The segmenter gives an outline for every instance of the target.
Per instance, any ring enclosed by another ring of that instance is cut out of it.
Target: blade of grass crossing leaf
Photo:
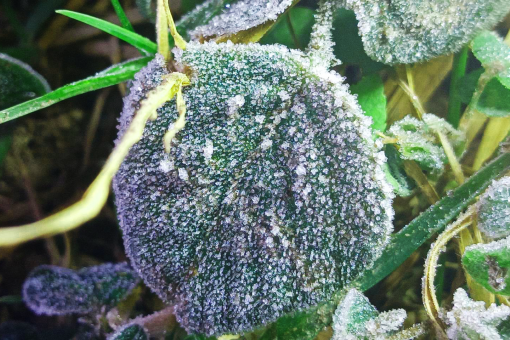
[[[132,32],[134,32],[134,31],[133,27],[128,18],[119,1],[120,0],[111,0],[112,5],[116,13],[123,28],[128,30]]]
[[[447,120],[451,124],[456,128],[458,127],[460,121],[461,107],[461,100],[459,90],[459,83],[462,77],[464,77],[466,70],[469,49],[466,45],[461,51],[455,54],[452,69],[450,88],[450,98],[448,107],[448,111]]]
[[[118,38],[150,54],[155,54],[157,51],[157,46],[155,43],[144,37],[121,27],[101,19],[84,14],[66,10],[59,10],[58,13],[87,24],[101,30]]]
[[[0,111],[0,124],[20,117],[41,109],[50,106],[63,100],[81,94],[117,84],[130,79],[153,58],[151,57],[144,57],[115,65],[110,68],[103,71],[94,76],[62,87],[45,95],[17,105],[4,110]]]
[[[383,279],[401,264],[420,246],[435,233],[440,231],[474,200],[479,194],[483,192],[494,179],[506,172],[510,170],[510,153],[506,153],[498,157],[492,162],[474,175],[462,185],[455,190],[452,195],[446,196],[415,219],[400,231],[393,236],[389,244],[381,256],[376,262],[373,268],[369,271],[357,282],[362,290],[367,290]]]

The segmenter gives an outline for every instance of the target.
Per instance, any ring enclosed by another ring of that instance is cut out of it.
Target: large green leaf
[[[506,0],[466,0],[454,1],[432,0],[413,1],[403,0],[382,1],[376,0],[334,0],[345,1],[347,8],[354,10],[358,20],[363,43],[368,55],[378,61],[389,64],[418,62],[442,55],[457,51],[472,39],[482,30],[491,28],[497,23],[503,19],[510,9],[510,2]]]
[[[475,38],[471,44],[473,53],[477,59],[481,62],[486,71],[484,77],[490,75],[494,76],[486,84],[480,97],[476,104],[479,111],[491,117],[502,117],[510,115],[510,47],[499,37],[495,33],[484,31]]]
[[[484,194],[480,196],[480,199],[477,205],[478,228],[488,237],[495,239],[510,236],[510,177],[506,176],[496,181],[494,181]]]
[[[82,22],[99,29],[120,39],[149,54],[153,54],[157,53],[157,45],[148,39],[129,30],[101,19],[96,18],[88,15],[67,10],[59,10],[55,12]]]
[[[264,37],[260,41],[261,44],[281,44],[291,48],[304,48],[308,44],[314,21],[314,11],[308,8],[302,7],[292,7],[286,15],[288,17],[283,20],[278,21]]]
[[[52,105],[65,99],[95,90],[114,85],[132,79],[136,72],[146,65],[153,57],[145,57],[117,64],[91,77],[70,84],[42,96],[17,105],[4,110],[0,111],[0,124],[20,117],[30,113]]]
[[[144,136],[131,150],[116,177],[114,186],[121,225],[124,232],[127,252],[148,285],[165,301],[176,304],[176,313],[185,328],[192,333],[219,334],[244,332],[273,321],[279,316],[314,305],[324,300],[362,272],[373,260],[384,246],[392,227],[391,188],[386,182],[382,166],[384,160],[373,140],[369,121],[337,73],[310,67],[310,57],[282,46],[191,43],[177,60],[195,74],[192,84],[184,89],[187,106],[186,126],[174,141],[169,156],[163,152],[163,136],[177,116],[174,101],[159,110],[157,119],[147,125]],[[166,70],[162,59],[158,57],[133,85],[131,96],[121,117],[121,136],[138,102],[149,89],[139,84],[157,84]]]
[[[0,53],[0,110],[4,109],[8,107],[44,94],[50,91],[49,85],[43,77],[36,72],[28,65],[7,55]]]
[[[366,115],[372,117],[373,121],[372,125],[372,129],[384,132],[386,128],[386,119],[387,115],[386,110],[386,97],[384,93],[384,86],[380,76],[376,74],[373,74],[362,78],[362,80],[350,88],[352,93],[357,95],[359,104]]]
[[[126,263],[119,264],[105,264],[98,266],[85,268],[77,271],[59,267],[45,265],[37,267],[29,275],[23,286],[23,298],[28,307],[37,314],[51,315],[82,314],[99,311],[104,308],[112,307],[125,298],[140,280],[134,270]]]

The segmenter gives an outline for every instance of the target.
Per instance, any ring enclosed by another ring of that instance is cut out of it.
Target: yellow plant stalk
[[[169,26],[167,13],[165,11],[165,3],[164,5],[165,0],[157,0],[157,18],[156,25],[157,37],[158,53],[162,55],[166,61],[170,56],[169,42],[168,31],[168,26]]]
[[[169,5],[168,0],[162,0],[166,14],[166,18],[170,32],[175,41],[175,45],[181,49],[184,50],[186,49],[186,42],[182,37],[177,31],[170,9]],[[158,13],[160,9],[158,7]]]
[[[425,264],[425,271],[423,281],[422,293],[423,303],[426,311],[438,331],[444,333],[444,327],[441,321],[438,317],[439,307],[435,292],[434,279],[435,281],[437,263],[441,252],[450,240],[461,231],[469,226],[472,222],[471,218],[475,211],[475,206],[471,205],[464,214],[463,214],[441,234],[438,237],[436,241],[432,246],[427,256]]]
[[[504,140],[510,131],[510,117],[493,117],[495,118],[490,118],[485,130],[482,140],[477,152],[473,166],[473,170],[476,171],[480,169],[485,162],[485,161],[489,159],[497,148],[499,144]]]
[[[108,198],[110,185],[112,180],[132,146],[141,139],[147,121],[156,117],[156,110],[176,95],[182,96],[181,90],[183,86],[188,85],[189,81],[186,75],[177,72],[165,76],[162,84],[149,93],[146,99],[142,101],[141,105],[125,133],[108,158],[103,168],[79,201],[59,212],[37,222],[17,227],[0,228],[0,247],[11,246],[42,237],[46,237],[67,231],[77,227],[98,215]]]

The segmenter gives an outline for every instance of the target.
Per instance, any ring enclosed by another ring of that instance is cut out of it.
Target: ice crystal
[[[453,0],[449,1],[435,0],[394,0],[390,1],[368,0],[336,0],[344,2],[348,8],[354,10],[359,23],[359,30],[367,54],[376,60],[387,64],[420,62],[441,55],[457,51],[483,29],[489,29],[505,17],[510,9],[510,2],[506,0]]]
[[[499,306],[492,304],[487,310],[483,301],[475,301],[471,300],[463,289],[459,288],[454,294],[453,306],[452,310],[441,316],[448,326],[447,332],[448,338],[453,340],[470,339],[503,340],[496,327],[504,320],[510,316],[510,307],[503,305]]]
[[[123,326],[114,333],[108,337],[108,340],[148,340],[149,336],[142,326],[135,324],[131,323]]]
[[[465,135],[460,131],[455,129],[443,119],[431,114],[424,114],[421,121],[411,116],[406,116],[401,120],[393,124],[387,132],[389,136],[397,138],[397,144],[399,148],[400,155],[403,159],[414,160],[425,170],[435,173],[440,172],[447,161],[447,158],[437,134],[439,132],[444,134],[452,145],[457,156],[461,156],[464,150],[465,144]]]
[[[402,309],[393,310],[379,314],[375,308],[361,292],[355,289],[351,289],[341,301],[333,317],[333,328],[334,334],[332,340],[347,340],[370,339],[383,339],[401,329],[406,317],[406,312]]]
[[[105,306],[112,307],[122,300],[139,282],[139,278],[126,262],[118,264],[105,264],[98,266],[85,268],[77,271],[59,267],[46,265],[40,266],[33,270],[23,285],[23,298],[28,307],[37,314],[54,315],[62,315],[74,313],[83,314],[99,310]]]
[[[271,322],[283,314],[317,304],[368,269],[384,247],[392,228],[391,189],[381,168],[385,157],[372,140],[370,126],[371,120],[365,116],[339,76],[324,70],[318,74],[311,72],[310,61],[303,53],[276,46],[190,43],[178,61],[192,71],[192,84],[184,90],[187,112],[187,126],[177,135],[169,155],[165,154],[161,140],[168,127],[177,117],[174,100],[158,109],[158,118],[147,125],[143,138],[131,150],[114,181],[117,207],[127,253],[144,280],[163,300],[174,305],[177,318],[188,331],[210,334],[237,333]],[[137,75],[130,96],[125,99],[120,135],[145,93],[159,82],[165,70],[164,61],[159,57]],[[176,170],[162,171],[160,162],[170,158]]]
[[[178,25],[187,28],[194,28],[188,34],[193,38],[219,36],[227,36],[256,27],[268,21],[274,21],[292,4],[292,0],[239,0],[235,1],[215,0],[207,0],[181,19]]]
[[[510,235],[510,177],[503,177],[503,178],[493,182],[481,197],[477,206],[478,210],[477,214],[478,218],[478,227],[487,237],[494,238],[501,238]]]

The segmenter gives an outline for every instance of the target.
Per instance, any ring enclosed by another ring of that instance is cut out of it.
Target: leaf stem
[[[168,18],[165,12],[164,0],[157,0],[157,8],[156,27],[157,37],[158,53],[162,55],[167,62],[170,57],[170,53],[168,31]]]
[[[176,46],[183,50],[187,49],[186,48],[186,42],[178,32],[174,21],[171,13],[169,5],[168,0],[163,0],[163,3],[166,14],[169,30],[170,28],[170,33],[174,39],[175,43]],[[159,7],[158,10],[159,12]]]
[[[464,183],[465,179],[461,166],[449,141],[447,137],[440,131],[436,131],[449,162],[456,180],[458,184]]]
[[[468,227],[472,223],[471,218],[475,211],[475,206],[473,205],[468,208],[466,212],[459,217],[456,222],[449,226],[444,232],[440,234],[436,242],[434,243],[429,252],[425,264],[425,273],[423,281],[422,297],[424,306],[427,313],[433,322],[437,330],[444,332],[445,327],[442,321],[438,318],[439,306],[436,296],[434,285],[437,263],[439,256],[443,249],[450,240],[462,230]]]
[[[425,195],[429,203],[432,204],[436,203],[440,198],[433,186],[432,186],[423,172],[419,166],[415,161],[407,160],[403,160],[404,169],[409,176],[415,181],[421,190]]]
[[[123,136],[108,158],[103,168],[79,201],[59,212],[37,222],[17,227],[9,227],[0,229],[0,246],[11,246],[42,237],[46,237],[67,231],[75,228],[97,216],[106,202],[109,194],[109,188],[112,180],[132,146],[142,138],[145,126],[148,120],[155,117],[157,109],[175,95],[179,93],[183,85],[189,84],[188,78],[183,74],[175,72],[164,77],[163,83],[150,92],[146,99],[142,101],[141,105]]]
[[[466,45],[457,53],[454,56],[453,64],[452,69],[450,86],[449,90],[450,94],[448,108],[447,120],[450,124],[456,128],[459,126],[460,119],[461,113],[461,102],[459,92],[459,83],[461,78],[465,75],[468,57],[469,47]]]

